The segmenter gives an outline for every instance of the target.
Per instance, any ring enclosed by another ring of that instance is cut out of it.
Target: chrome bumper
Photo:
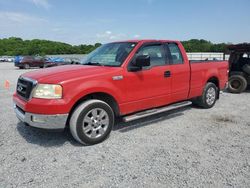
[[[68,116],[68,114],[64,114],[48,115],[36,114],[25,112],[23,111],[14,104],[14,110],[18,119],[22,122],[27,123],[29,126],[44,129],[54,130],[57,129],[63,129],[66,127],[66,123]]]

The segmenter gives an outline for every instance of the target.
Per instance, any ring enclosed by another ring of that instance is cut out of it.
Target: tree
[[[32,39],[34,40],[23,40],[20,38],[15,37],[12,37],[8,38],[0,39],[0,55],[8,55],[12,56],[19,55],[37,55],[37,54],[41,55],[68,54],[85,54],[89,53],[101,45],[100,43],[97,43],[93,45],[79,45],[75,46],[68,44],[65,43],[46,40]]]
[[[224,43],[217,44],[213,44],[212,42],[204,40],[204,39],[199,40],[197,39],[193,39],[186,41],[182,41],[182,43],[187,52],[224,52],[226,49],[227,45]]]
[[[36,39],[30,40],[24,40],[20,38],[15,37],[6,38],[0,39],[0,55],[8,55],[12,56],[19,55],[39,55],[70,54],[87,54],[102,45],[100,43],[96,43],[93,45],[88,45],[84,44],[78,45],[72,45],[60,42],[45,40]],[[223,43],[217,44],[213,44],[212,42],[201,39],[192,39],[187,41],[182,41],[182,45],[183,44],[187,52],[224,52],[226,48],[227,44]]]

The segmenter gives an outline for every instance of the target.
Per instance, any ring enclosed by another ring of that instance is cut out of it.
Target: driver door
[[[167,57],[166,52],[164,47],[162,43],[154,44],[147,44],[141,47],[137,52],[135,56],[130,64],[135,60],[137,56],[142,55],[148,55],[150,58],[150,67],[145,67],[138,71],[134,72],[129,71],[129,68],[124,78],[126,85],[126,102],[125,107],[129,113],[160,106],[168,104],[170,102],[171,84],[171,78],[169,74],[168,76],[169,70],[169,66]]]

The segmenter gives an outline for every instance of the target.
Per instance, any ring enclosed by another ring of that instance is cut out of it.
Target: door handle
[[[171,71],[165,71],[164,73],[164,77],[171,77]]]

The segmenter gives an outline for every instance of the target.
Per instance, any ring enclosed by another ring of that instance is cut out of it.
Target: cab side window
[[[143,47],[137,52],[137,56],[144,55],[148,55],[150,58],[150,65],[151,63],[150,67],[165,65],[165,59],[163,47],[162,45],[150,45]]]
[[[179,64],[183,64],[184,62],[183,63],[183,58],[180,50],[177,44],[173,43],[169,43],[171,44],[168,44],[169,52],[170,50],[170,56],[172,57],[170,57],[172,60],[172,64],[174,65]]]

